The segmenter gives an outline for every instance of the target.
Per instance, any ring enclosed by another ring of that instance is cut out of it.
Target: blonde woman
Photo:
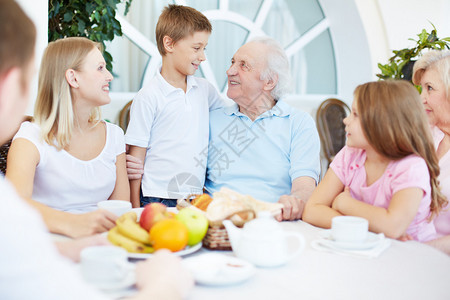
[[[117,216],[107,211],[96,209],[96,204],[100,201],[108,199],[117,199],[129,201],[129,188],[126,171],[125,148],[123,133],[118,126],[99,120],[99,107],[110,102],[109,85],[113,77],[106,67],[99,45],[85,38],[66,38],[49,44],[43,56],[39,77],[39,87],[34,116],[36,123],[24,122],[15,137],[8,156],[6,177],[14,184],[19,194],[33,205],[38,208],[51,232],[58,233],[73,237],[85,236],[106,231],[113,227]]]
[[[421,85],[422,89],[421,98],[432,130],[432,134],[441,172],[439,178],[443,193],[449,200],[450,196],[450,88],[450,51],[446,50],[444,51],[431,51],[426,53],[415,63],[413,71],[413,80],[415,84]],[[448,205],[435,220],[434,224],[439,238],[429,243],[450,255],[450,208]]]

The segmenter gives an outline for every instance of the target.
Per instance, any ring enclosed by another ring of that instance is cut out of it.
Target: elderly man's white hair
[[[260,78],[261,80],[276,79],[278,76],[278,81],[275,87],[271,92],[271,96],[276,100],[280,99],[285,94],[290,91],[291,84],[291,80],[289,63],[288,59],[284,50],[279,43],[275,40],[271,38],[267,37],[257,37],[250,40],[249,42],[259,43],[267,46],[267,65],[266,69],[262,71]]]

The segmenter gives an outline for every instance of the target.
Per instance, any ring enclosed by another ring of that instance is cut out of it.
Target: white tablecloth
[[[295,222],[282,222],[283,229],[300,232],[304,235],[307,242],[304,252],[297,258],[282,267],[274,268],[257,268],[256,275],[247,281],[237,285],[218,287],[196,285],[188,299],[295,299],[442,299],[450,300],[450,257],[426,245],[414,241],[402,242],[393,240],[391,246],[377,258],[366,258],[346,256],[314,250],[310,245],[311,241],[319,237],[318,232],[322,230],[301,221]],[[200,253],[209,251],[202,248]]]
[[[443,253],[429,246],[413,241],[403,242],[392,240],[391,246],[377,258],[371,258],[347,256],[315,250],[311,246],[311,241],[320,237],[319,233],[322,229],[310,225],[301,221],[281,223],[285,230],[300,232],[304,235],[306,242],[306,247],[302,254],[285,265],[277,268],[257,268],[255,275],[246,281],[239,284],[224,286],[208,286],[196,285],[187,299],[192,300],[200,300],[207,299],[211,300],[270,299],[347,299],[381,299],[385,300],[394,299],[415,299],[450,300],[450,257]],[[134,287],[126,290],[109,293],[109,297],[118,298],[135,293]],[[211,251],[203,248],[197,252],[186,256],[190,257]],[[229,251],[220,251],[225,255],[234,255]],[[54,234],[55,239],[61,238]]]

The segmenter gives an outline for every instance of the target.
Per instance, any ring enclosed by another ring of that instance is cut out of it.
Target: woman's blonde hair
[[[449,99],[450,97],[450,50],[443,50],[439,51],[435,49],[424,54],[419,60],[415,62],[413,69],[413,74],[412,79],[415,85],[419,85],[422,77],[426,70],[433,69],[437,71],[443,83],[446,88],[446,98]]]
[[[392,160],[398,160],[412,154],[418,155],[425,160],[430,174],[431,195],[430,214],[431,221],[448,202],[440,190],[438,178],[440,171],[432,137],[425,113],[422,105],[420,95],[411,83],[401,80],[371,82],[358,86],[354,93],[363,132],[370,145],[380,154]]]
[[[74,126],[74,115],[71,91],[71,88],[65,77],[65,73],[69,68],[79,72],[86,56],[94,49],[97,48],[102,51],[101,44],[92,41],[86,38],[80,37],[70,37],[49,43],[44,53],[39,73],[38,92],[34,114],[35,122],[40,125],[43,139],[49,144],[61,149],[65,148],[69,144],[72,134]],[[94,108],[91,113],[90,121],[100,120],[100,108]]]

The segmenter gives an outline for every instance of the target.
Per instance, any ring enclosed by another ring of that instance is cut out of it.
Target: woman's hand
[[[64,241],[59,241],[55,243],[60,253],[75,262],[80,262],[80,254],[83,249],[87,247],[94,246],[98,246],[111,245],[108,240],[106,236],[97,234],[92,236],[76,239]]]
[[[114,213],[101,209],[100,209],[95,211],[87,213],[81,214],[71,214],[70,220],[66,221],[67,226],[64,232],[67,235],[71,237],[76,238],[85,236],[89,236],[107,231],[115,226],[115,222],[118,217]]]

